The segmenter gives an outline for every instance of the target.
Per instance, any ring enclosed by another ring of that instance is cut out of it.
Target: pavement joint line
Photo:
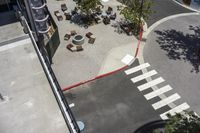
[[[14,48],[18,46],[21,46],[26,44],[31,43],[31,39],[29,38],[22,40],[8,44],[0,47],[0,52],[8,50]]]
[[[153,104],[152,105],[155,110],[156,110],[169,104],[170,103],[171,103],[181,98],[180,95],[179,95],[176,93],[168,97],[157,102]]]
[[[0,42],[0,47],[11,43],[23,40],[29,38],[29,36],[27,35],[24,35],[11,39]]]
[[[147,90],[145,89],[151,88],[151,87],[161,83],[165,81],[162,77],[160,77],[151,81],[141,85],[137,87],[139,90],[140,91]]]
[[[138,66],[131,68],[125,71],[126,74],[129,75],[138,71],[145,68],[150,66],[150,64],[149,63],[146,63],[142,64]]]
[[[168,113],[172,115],[172,116],[176,114],[176,113],[180,113],[184,111],[185,110],[189,109],[191,107],[186,103],[182,103],[184,104],[179,105],[174,108],[173,108],[170,110],[160,115],[160,116],[163,120],[167,120],[168,119],[167,115]]]
[[[133,78],[131,80],[135,83],[142,80],[154,75],[158,74],[157,73],[155,70],[150,71],[148,72]]]
[[[148,100],[149,100],[160,95],[169,91],[173,89],[170,85],[167,85],[157,90],[151,92],[143,96]]]

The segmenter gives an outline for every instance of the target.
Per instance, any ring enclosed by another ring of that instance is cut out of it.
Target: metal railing
[[[54,73],[52,69],[49,61],[45,53],[45,51],[43,47],[40,49],[38,47],[33,35],[32,31],[31,31],[29,26],[25,18],[23,17],[21,18],[24,25],[23,25],[28,31],[35,50],[37,54],[44,71],[49,82],[53,92],[58,104],[63,116],[66,123],[69,129],[70,133],[80,133],[80,130],[78,126],[74,116],[65,97]]]

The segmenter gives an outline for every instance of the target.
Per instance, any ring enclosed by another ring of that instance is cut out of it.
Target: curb
[[[185,13],[177,14],[166,17],[159,20],[149,27],[145,34],[147,38],[149,34],[152,30],[153,32],[153,29],[157,27],[159,25],[169,20],[180,17],[192,15],[200,15],[198,12],[192,12],[190,13]]]
[[[128,65],[127,65],[123,67],[113,71],[100,75],[88,80],[83,81],[75,84],[67,87],[63,89],[62,90],[62,91],[66,91],[78,86],[79,86],[86,83],[93,81],[97,79],[102,78],[106,76],[108,76],[115,73],[128,67]]]
[[[147,38],[148,36],[155,28],[161,24],[162,24],[167,21],[173,19],[180,17],[188,16],[193,15],[199,16],[200,14],[199,12],[192,12],[188,13],[184,13],[172,15],[159,20],[149,27],[146,33]],[[171,109],[177,106],[176,104],[172,103],[168,104],[168,105]],[[159,96],[161,100],[162,99],[165,99],[167,96],[164,94],[163,94]],[[144,59],[142,56],[139,60],[140,63],[144,63]],[[153,86],[152,89],[153,90],[158,90],[158,87],[157,86]],[[150,77],[145,80],[150,81],[153,79]],[[147,70],[145,69],[141,72],[145,73]],[[146,43],[145,44],[146,46]]]
[[[174,2],[183,7],[189,10],[196,12],[200,12],[200,11],[185,5],[180,2],[176,0],[173,0]]]
[[[88,80],[82,81],[73,85],[67,87],[62,89],[62,91],[66,91],[71,89],[75,87],[77,87],[84,84],[95,80],[98,79],[108,76],[124,69],[128,67],[130,64],[129,65],[125,65],[125,66],[120,68],[104,74],[102,74]],[[137,46],[135,53],[134,59],[135,58],[136,58],[138,54],[140,47],[140,43],[142,40],[143,32],[143,28],[141,28],[138,41]]]

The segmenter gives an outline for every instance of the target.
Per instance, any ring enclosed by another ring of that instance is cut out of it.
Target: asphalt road
[[[156,12],[152,14],[151,14],[148,20],[147,19],[147,24],[149,28],[153,23],[154,23],[161,19],[171,15],[183,13],[194,12],[192,11],[187,9],[179,5],[172,0],[150,0],[153,2],[152,9],[152,10]]]
[[[200,24],[200,15],[190,15],[188,16],[180,17],[166,21],[155,28],[149,35],[146,43],[144,49],[144,58],[145,62],[149,62],[159,73],[172,87],[174,91],[178,93],[191,107],[194,111],[200,114],[200,103],[199,105],[200,97],[200,85],[199,81],[200,77],[200,59],[199,55],[200,43],[200,27],[199,22]]]
[[[130,80],[130,79],[143,73],[140,71],[135,73],[128,76],[125,73],[123,69],[121,71],[103,78],[99,79],[78,87],[72,89],[66,92],[65,95],[69,103],[73,103],[76,105],[72,109],[75,116],[78,121],[80,120],[84,122],[86,127],[83,133],[132,133],[136,131],[140,127],[148,123],[156,120],[160,120],[159,114],[168,110],[170,110],[168,106],[165,107],[156,111],[155,111],[151,105],[153,102],[160,100],[158,97],[153,99],[149,101],[146,100],[143,95],[152,90],[150,89],[141,93],[136,87],[147,82],[143,80],[135,84]],[[139,65],[137,59],[128,69],[134,66]]]

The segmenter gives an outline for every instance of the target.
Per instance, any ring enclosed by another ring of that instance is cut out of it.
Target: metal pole
[[[47,60],[46,56],[42,55],[42,54],[39,49],[34,37],[33,36],[32,32],[26,20],[26,19],[21,20],[25,22],[25,27],[26,25],[29,32],[30,37],[37,55],[40,61],[44,71],[46,75],[51,87],[56,99],[59,106],[62,114],[67,125],[70,131],[70,133],[80,133],[80,130],[75,119],[67,101],[65,98],[60,86],[50,65],[48,61]]]
[[[31,25],[31,30],[35,33],[33,34],[36,41],[37,43],[38,40],[38,36],[36,30],[36,26],[34,22],[34,20],[33,13],[32,15],[30,4],[31,6],[30,0],[24,0],[26,11],[30,25]]]

